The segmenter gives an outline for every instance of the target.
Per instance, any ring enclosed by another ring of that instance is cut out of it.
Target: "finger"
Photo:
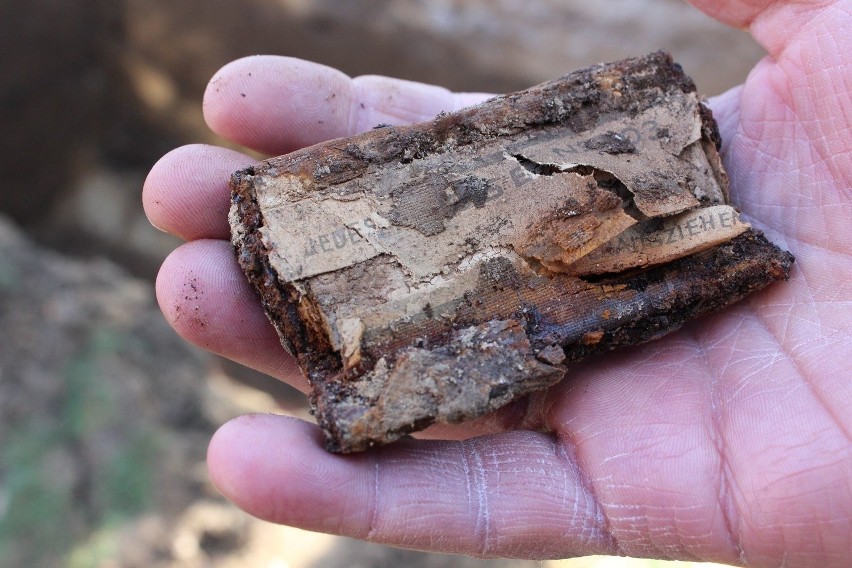
[[[208,452],[209,473],[219,489],[242,508],[263,519],[316,531],[333,533],[410,548],[484,556],[552,558],[583,554],[618,552],[614,539],[606,531],[605,522],[574,458],[549,435],[527,432],[517,432],[460,442],[406,442],[365,454],[346,456],[333,455],[324,450],[318,428],[291,418],[267,415],[243,417],[225,425],[214,436]]]
[[[180,335],[193,344],[285,381],[303,391],[307,391],[307,381],[300,373],[294,360],[282,346],[274,329],[262,310],[261,304],[236,262],[229,242],[215,240],[198,240],[183,245],[174,251],[165,261],[159,273],[156,284],[157,299],[168,322]]]
[[[232,173],[255,163],[252,158],[228,149],[203,145],[189,145],[177,149],[167,154],[154,165],[143,186],[143,207],[151,223],[162,230],[187,240],[211,238],[229,239],[228,212],[230,205],[230,193],[228,181]]]
[[[281,154],[329,139],[346,136],[367,130],[380,123],[403,124],[431,119],[440,112],[456,110],[487,98],[484,94],[457,94],[436,86],[382,77],[366,76],[353,79],[333,68],[289,57],[271,56],[255,56],[234,61],[221,69],[210,82],[204,96],[204,115],[210,127],[224,137],[267,154]]]

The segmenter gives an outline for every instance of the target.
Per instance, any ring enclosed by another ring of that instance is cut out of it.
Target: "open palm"
[[[210,445],[209,470],[219,488],[245,510],[272,521],[412,548],[488,556],[544,558],[596,553],[707,560],[757,566],[846,566],[852,553],[852,204],[852,1],[700,0],[694,4],[732,25],[748,27],[769,52],[744,85],[711,102],[721,127],[734,202],[755,225],[798,257],[790,282],[778,284],[716,316],[703,318],[662,340],[575,366],[564,382],[467,426],[430,428],[423,437],[353,457],[327,454],[316,426],[280,416],[249,416],[224,425]],[[145,207],[153,223],[188,240],[165,261],[157,283],[158,298],[169,322],[188,340],[306,389],[307,385],[282,347],[234,260],[227,238],[228,175],[253,161],[235,151],[191,145],[171,152],[154,167],[145,185]],[[210,82],[204,112],[214,131],[270,155],[365,130],[376,124],[417,121],[482,100],[483,94],[453,94],[440,88],[377,77],[350,78],[328,68],[288,58],[256,57],[230,63]]]

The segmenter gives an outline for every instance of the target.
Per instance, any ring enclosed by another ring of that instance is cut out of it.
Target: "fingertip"
[[[269,460],[263,457],[274,450],[270,441],[284,442],[286,428],[281,436],[269,438],[268,430],[275,427],[271,422],[272,416],[255,414],[241,416],[222,425],[214,434],[208,446],[207,459],[209,476],[212,482],[222,494],[241,508],[258,517],[268,519],[275,516],[273,511],[267,509],[272,500],[268,495],[270,486],[266,481],[266,472]],[[274,455],[281,455],[276,450]]]
[[[219,240],[196,240],[178,247],[164,261],[158,274],[155,286],[157,298],[162,311],[173,328],[184,338],[205,348],[219,352],[228,346],[240,341],[266,340],[274,334],[255,296],[235,260],[230,243]]]
[[[179,158],[185,146],[171,151],[159,159],[152,167],[143,183],[142,194],[143,209],[150,223],[159,230],[169,233],[169,220],[172,216],[173,209],[170,204],[171,198],[170,190],[173,186],[174,169],[179,166]]]
[[[245,477],[245,472],[250,473],[252,469],[246,459],[238,454],[245,441],[246,429],[242,423],[251,421],[255,419],[255,415],[246,415],[231,420],[218,428],[208,444],[207,457],[208,474],[211,481],[222,494],[239,506],[244,507],[240,497],[240,489]]]
[[[211,129],[224,137],[254,149],[271,154],[280,154],[327,139],[343,136],[348,129],[348,114],[351,103],[351,86],[349,77],[336,69],[291,57],[277,56],[253,56],[236,60],[224,66],[212,78],[205,91],[203,103],[204,117]]]
[[[201,241],[193,241],[177,248],[168,255],[161,266],[155,282],[155,294],[162,313],[170,325],[181,337],[195,344],[204,343],[199,340],[206,326],[204,314],[198,302],[200,298],[198,286],[198,275],[193,272],[192,268],[201,256],[197,254],[199,246],[207,248]]]
[[[237,263],[230,243],[219,240],[196,240],[179,247],[166,258],[157,276],[155,287],[157,300],[167,321],[181,337],[193,344],[285,381],[301,391],[307,391],[308,385],[293,357],[284,349],[276,332],[265,315],[259,300]]]
[[[364,459],[359,456],[341,456],[328,453],[323,447],[322,435],[316,426],[291,417],[267,414],[242,416],[227,423],[215,433],[208,447],[208,467],[211,480],[226,497],[250,514],[265,520],[322,531],[340,531],[346,516],[363,517],[363,508],[347,511],[341,496],[347,495],[359,503],[369,499],[369,484],[358,471]]]
[[[242,85],[251,77],[252,71],[246,67],[251,67],[251,62],[259,61],[258,56],[252,56],[235,60],[225,65],[216,72],[207,84],[202,100],[203,116],[208,126],[215,132],[229,139],[234,139],[230,135],[237,121],[235,115],[247,101],[239,101],[246,96]]]
[[[200,144],[194,144],[178,148],[168,153],[155,163],[144,182],[142,194],[143,208],[150,222],[159,229],[187,240],[210,238],[228,239],[230,231],[227,219],[230,202],[230,190],[228,185],[231,174],[254,163],[252,158],[232,150]]]

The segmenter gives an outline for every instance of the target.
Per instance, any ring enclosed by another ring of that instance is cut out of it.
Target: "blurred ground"
[[[672,52],[707,94],[717,94],[741,81],[762,52],[744,33],[719,26],[678,0],[611,0],[605,4],[565,0],[85,0],[0,2],[0,180],[0,347],[0,566],[256,566],[321,567],[366,566],[534,566],[523,562],[486,562],[401,551],[254,522],[224,503],[207,481],[204,460],[207,440],[217,425],[240,412],[280,409],[304,417],[303,400],[274,381],[190,348],[172,333],[155,308],[151,283],[157,267],[176,241],[150,228],[142,213],[138,195],[147,170],[167,150],[188,142],[221,143],[203,125],[200,102],[206,81],[221,66],[234,58],[257,53],[286,54],[319,61],[353,74],[378,73],[437,83],[456,89],[499,92],[521,88],[584,65],[665,48]],[[657,562],[584,559],[543,566],[663,566]]]

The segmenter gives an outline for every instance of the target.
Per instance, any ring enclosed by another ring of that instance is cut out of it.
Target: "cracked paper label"
[[[727,205],[720,205],[686,212],[663,220],[643,223],[632,227],[566,269],[565,272],[580,275],[615,273],[628,269],[666,263],[689,254],[694,254],[730,240],[744,232],[750,226],[739,219],[738,211]]]
[[[299,192],[301,199],[269,201],[264,210],[266,225],[262,231],[274,266],[287,281],[295,281],[353,266],[381,255],[392,255],[413,283],[430,281],[437,274],[447,274],[476,251],[507,247],[553,271],[565,271],[643,219],[676,215],[699,206],[698,195],[711,204],[721,204],[724,198],[711,165],[700,150],[701,129],[694,97],[687,97],[671,108],[652,108],[633,117],[613,116],[576,135],[565,129],[534,131],[426,156],[410,163],[374,166],[357,178],[323,190]],[[289,175],[264,180],[265,192],[275,195],[291,194],[300,180]],[[685,254],[692,237],[680,247],[664,249]]]

